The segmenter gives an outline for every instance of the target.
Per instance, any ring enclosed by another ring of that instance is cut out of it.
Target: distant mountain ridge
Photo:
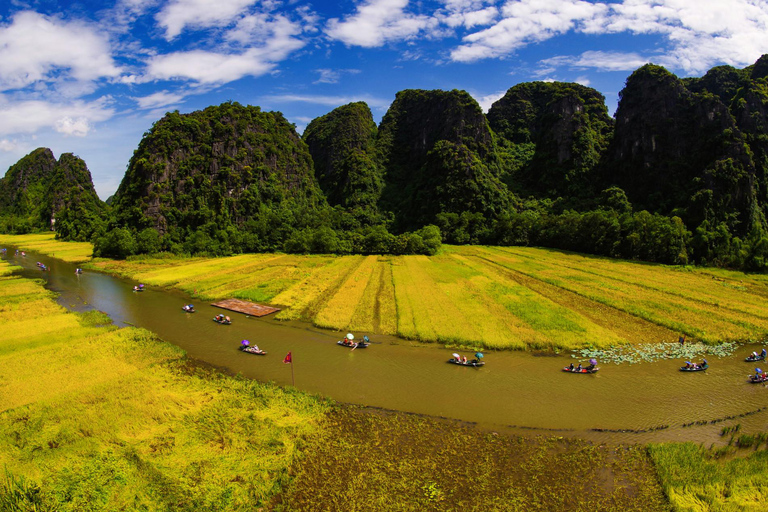
[[[536,244],[621,257],[676,263],[693,261],[748,268],[768,267],[768,56],[743,69],[720,65],[701,77],[680,79],[659,65],[644,65],[628,77],[614,118],[609,117],[603,95],[591,88],[573,83],[537,82],[516,84],[485,113],[466,91],[400,90],[378,127],[366,103],[358,102],[339,107],[309,123],[302,137],[280,114],[230,102],[188,114],[168,113],[145,134],[111,203],[113,214],[105,221],[110,228],[120,230],[125,252],[157,250],[224,253],[259,250],[353,253],[402,253],[431,251],[436,231],[426,226],[437,225],[443,240],[453,243]],[[12,167],[0,187],[0,213],[14,216],[42,196],[41,178],[61,164],[37,150]]]

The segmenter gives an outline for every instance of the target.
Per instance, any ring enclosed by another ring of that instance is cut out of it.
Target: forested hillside
[[[484,114],[476,101],[464,90],[400,90],[378,127],[366,103],[346,104],[310,122],[302,137],[281,114],[230,102],[188,114],[168,113],[145,134],[108,209],[61,185],[49,186],[54,173],[71,172],[82,185],[87,169],[67,156],[56,162],[50,151],[37,150],[12,167],[0,184],[0,209],[7,232],[49,228],[54,211],[59,237],[93,239],[97,253],[115,256],[162,251],[216,254],[279,250],[291,252],[429,254],[444,244],[538,245],[617,257],[669,263],[701,263],[757,270],[768,266],[768,55],[743,70],[720,65],[701,77],[680,79],[662,67],[648,63],[628,76],[614,119],[609,116],[603,96],[592,88],[570,83],[522,83],[514,86]]]

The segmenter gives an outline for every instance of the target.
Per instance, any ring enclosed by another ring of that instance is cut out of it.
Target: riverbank
[[[448,246],[437,256],[348,256],[251,254],[222,258],[192,258],[169,255],[133,257],[122,261],[98,259],[88,263],[87,267],[127,277],[148,285],[179,289],[201,300],[216,300],[230,297],[271,304],[282,308],[275,318],[285,320],[299,319],[327,329],[387,335],[469,349],[530,349],[539,350],[608,349],[614,346],[673,343],[683,334],[689,343],[720,344],[724,342],[763,341],[768,333],[768,315],[764,306],[768,293],[768,276],[725,271],[645,264],[532,248],[508,247]],[[68,248],[68,243],[52,241],[52,235],[27,235],[19,237],[2,235],[0,242],[57,254]]]

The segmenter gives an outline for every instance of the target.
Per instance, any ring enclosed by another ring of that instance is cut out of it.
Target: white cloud
[[[478,97],[473,95],[478,103],[481,107],[483,111],[487,113],[491,106],[505,95],[507,91],[499,91],[494,93]]]
[[[499,57],[506,55],[525,45],[545,40],[558,35],[566,33],[577,28],[579,24],[594,18],[607,10],[606,4],[589,2],[581,0],[519,0],[507,2],[502,8],[502,19],[490,28],[464,36],[465,44],[451,51],[451,58],[455,61],[469,62],[484,58]]]
[[[579,76],[573,81],[576,83],[586,87],[590,86],[591,82],[589,78],[585,76]]]
[[[768,2],[761,0],[628,0],[614,2],[590,2],[582,0],[508,0],[502,7],[499,19],[490,27],[464,35],[463,44],[451,50],[451,60],[468,63],[479,59],[505,57],[525,46],[549,39],[572,31],[597,35],[619,33],[662,35],[664,41],[652,58],[654,62],[690,73],[701,73],[720,62],[742,67],[751,64],[762,54],[768,52]],[[581,58],[563,57],[563,64],[607,70],[626,70],[637,67],[611,58],[622,54],[607,52],[585,52]],[[470,6],[477,7],[476,3],[458,1],[448,2],[450,8],[461,14]],[[584,56],[590,53],[604,62],[598,65],[590,64]],[[635,64],[646,59],[636,54],[627,54]],[[447,24],[455,24],[463,18],[457,14],[457,19],[448,18]]]
[[[332,39],[338,40],[350,46],[375,47],[381,46],[388,42],[404,40],[414,37],[422,31],[437,25],[437,20],[426,16],[406,13],[405,9],[408,5],[408,0],[369,0],[358,7],[355,14],[342,21],[338,19],[330,19],[325,30],[326,34]]]
[[[240,54],[227,54],[196,50],[184,52],[179,52],[154,57],[148,62],[147,70],[149,77],[157,79],[187,79],[196,81],[202,84],[217,84],[230,82],[248,76],[260,76],[269,72],[276,67],[273,63],[266,61],[258,51],[249,50]]]
[[[485,26],[490,24],[497,18],[499,11],[497,7],[493,6],[482,8],[473,9],[474,6],[454,6],[450,8],[448,13],[441,21],[450,27],[459,27],[472,28],[478,26]]]
[[[340,69],[336,70],[323,68],[324,69],[317,69],[314,71],[320,74],[319,78],[313,82],[314,84],[323,83],[330,84],[334,84],[339,82],[343,74],[356,74],[360,73],[360,70],[354,69]]]
[[[177,92],[171,92],[164,90],[142,97],[137,97],[131,98],[136,101],[140,109],[154,109],[162,107],[166,107],[180,103],[186,96],[185,94]]]
[[[363,95],[359,96],[335,96],[313,95],[300,95],[287,94],[283,95],[274,95],[266,96],[262,99],[270,102],[279,103],[294,103],[296,102],[314,104],[335,107],[345,105],[349,103],[362,101],[375,108],[382,107],[387,107],[391,104],[391,100],[386,100]]]
[[[18,145],[15,140],[4,139],[0,139],[0,151],[7,152],[11,152],[17,149]]]
[[[199,28],[206,28],[227,25],[240,15],[245,13],[248,7],[255,4],[258,0],[171,0],[156,16],[157,23],[165,29],[165,38],[170,41],[180,34],[186,27]]]
[[[121,71],[115,64],[110,53],[109,40],[91,27],[79,22],[49,18],[31,11],[23,11],[14,15],[10,24],[0,26],[0,90],[20,89],[40,81],[63,81],[67,79],[85,82],[105,77],[117,77]]]
[[[557,67],[566,66],[579,69],[594,68],[600,71],[631,71],[649,62],[649,60],[636,53],[631,53],[600,51],[587,51],[578,56],[558,56],[542,60],[540,64],[546,66],[544,74],[548,74],[554,71]]]
[[[7,135],[23,133],[33,133],[44,128],[52,128],[60,133],[77,136],[86,136],[94,123],[108,120],[114,115],[114,111],[109,105],[111,98],[104,97],[94,101],[88,102],[79,100],[66,103],[58,103],[39,100],[32,100],[9,102],[0,99],[0,117],[3,121],[0,125],[0,135]]]
[[[54,128],[58,132],[66,135],[70,135],[82,137],[88,134],[91,128],[91,126],[87,118],[84,117],[72,118],[68,116],[64,116],[56,121]]]

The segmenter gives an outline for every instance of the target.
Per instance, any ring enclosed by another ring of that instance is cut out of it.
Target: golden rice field
[[[8,263],[0,261],[0,450],[0,509],[21,489],[37,488],[38,510],[244,510],[267,500],[275,493],[308,434],[316,430],[327,408],[323,402],[296,391],[225,376],[197,367],[183,358],[183,352],[140,329],[98,326],[110,320],[98,311],[82,314],[67,313],[38,282],[7,275]]]
[[[276,318],[286,320],[300,319],[333,330],[397,335],[408,339],[494,349],[566,349],[677,341],[678,335],[686,335],[688,340],[709,343],[766,339],[768,335],[768,276],[730,271],[638,263],[536,248],[465,246],[445,246],[437,256],[353,256],[253,254],[219,258],[143,257],[123,261],[94,260],[90,266],[153,286],[180,288],[203,301],[234,297],[282,307]],[[58,253],[57,244],[65,244],[48,240],[48,250]],[[6,235],[0,242],[14,240]]]

